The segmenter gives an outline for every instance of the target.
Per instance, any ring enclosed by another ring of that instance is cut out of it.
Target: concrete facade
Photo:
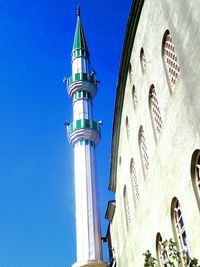
[[[200,189],[192,183],[192,176],[197,175],[195,158],[192,163],[192,156],[195,150],[200,149],[200,83],[199,79],[200,67],[200,6],[198,0],[180,0],[176,1],[170,0],[135,0],[132,4],[128,21],[121,61],[118,80],[113,129],[111,172],[109,188],[115,193],[116,206],[114,216],[110,225],[112,244],[115,254],[117,266],[121,267],[138,266],[144,266],[144,252],[149,249],[156,257],[156,237],[159,232],[164,240],[172,238],[178,242],[173,217],[172,199],[176,197],[179,201],[185,228],[190,256],[200,260],[200,210],[199,205]],[[177,63],[180,67],[175,84],[171,84],[170,76],[163,53],[166,30],[170,31],[174,52],[177,57]],[[160,134],[156,135],[150,108],[149,92],[152,85],[155,90],[157,98],[157,103],[162,124]],[[145,157],[148,165],[145,172],[142,166],[141,154],[139,142],[139,131],[142,125],[145,141]],[[130,170],[131,159],[134,159],[134,182],[138,192],[138,197],[134,191]],[[144,54],[140,55],[142,47]]]

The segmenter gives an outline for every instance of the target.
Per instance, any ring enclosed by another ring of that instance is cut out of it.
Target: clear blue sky
[[[109,159],[116,83],[125,27],[131,2],[130,0],[107,1],[103,0],[81,0],[77,2],[73,0],[22,0],[18,1],[8,0],[0,0],[0,122],[1,126],[0,137],[0,267],[69,267],[76,260],[75,243],[74,195],[73,170],[73,151],[68,143],[64,125],[65,119],[72,120],[72,109],[71,102],[66,92],[62,79],[71,75],[71,53],[76,21],[76,4],[80,3],[82,21],[88,46],[91,56],[91,62],[97,73],[97,78],[101,81],[97,97],[94,102],[94,109],[95,119],[103,119],[102,140],[97,149],[98,172],[101,210],[102,234],[105,235],[107,223],[104,218],[107,201],[114,196],[107,191],[109,175]]]

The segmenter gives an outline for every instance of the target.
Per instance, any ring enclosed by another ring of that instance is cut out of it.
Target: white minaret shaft
[[[95,148],[100,140],[100,128],[98,123],[93,120],[92,101],[96,93],[97,87],[97,83],[94,77],[94,74],[90,74],[90,63],[89,54],[80,19],[80,10],[78,7],[77,14],[77,22],[72,53],[72,76],[67,81],[68,89],[68,93],[71,97],[73,102],[73,122],[67,126],[69,142],[74,146],[74,162],[75,184],[76,223],[77,260],[77,263],[73,266],[101,266],[105,266],[102,262],[101,239],[100,230],[98,201],[97,190],[97,184],[95,162]],[[84,264],[79,264],[84,262]]]

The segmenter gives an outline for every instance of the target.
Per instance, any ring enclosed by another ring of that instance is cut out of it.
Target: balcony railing
[[[98,84],[97,83],[96,80],[93,75],[89,75],[88,73],[77,73],[72,76],[70,76],[67,80],[67,85],[69,86],[75,82],[78,81],[87,81],[93,84],[94,85]]]
[[[100,132],[100,127],[98,123],[98,122],[88,119],[78,119],[80,120],[75,120],[75,121],[69,124],[68,129],[68,133],[70,134],[76,130],[81,129],[90,129],[94,130],[98,132]]]

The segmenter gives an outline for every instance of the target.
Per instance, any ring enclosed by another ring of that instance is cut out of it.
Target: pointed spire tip
[[[80,16],[80,6],[78,4],[77,9],[77,16]]]

